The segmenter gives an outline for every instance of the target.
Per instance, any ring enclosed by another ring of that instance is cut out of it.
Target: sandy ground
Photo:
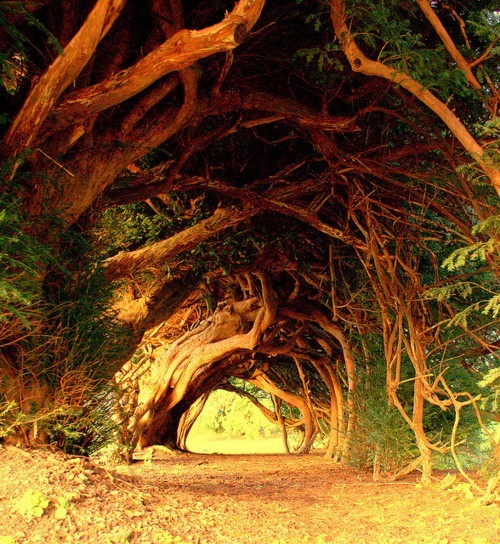
[[[145,459],[130,466],[100,466],[89,460],[46,450],[24,450],[8,447],[0,449],[0,544],[46,543],[236,544],[274,544],[377,543],[483,544],[500,544],[500,509],[498,503],[481,505],[466,486],[457,482],[444,491],[438,478],[431,488],[423,488],[418,484],[419,474],[412,474],[405,481],[389,483],[373,482],[370,474],[357,472],[326,461],[318,454],[299,456],[279,454],[242,455],[170,454],[160,449],[152,451]]]

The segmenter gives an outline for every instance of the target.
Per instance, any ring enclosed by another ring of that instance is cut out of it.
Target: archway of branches
[[[74,384],[100,373],[117,383],[114,412],[124,453],[155,444],[184,449],[188,432],[212,389],[226,388],[247,396],[229,378],[243,379],[272,395],[275,409],[258,408],[283,429],[300,429],[299,453],[307,453],[320,432],[328,437],[327,457],[347,463],[356,446],[365,413],[378,410],[392,423],[394,413],[413,435],[413,446],[392,476],[420,466],[425,481],[431,478],[433,452],[456,454],[462,410],[475,414],[483,430],[476,377],[490,369],[499,342],[493,318],[498,315],[496,205],[499,179],[494,154],[498,96],[490,54],[496,42],[486,31],[467,34],[460,22],[476,11],[457,4],[450,17],[445,4],[422,1],[394,9],[397,33],[384,12],[334,0],[324,5],[241,0],[223,10],[209,2],[99,0],[92,5],[74,0],[63,4],[49,0],[7,14],[0,43],[15,42],[2,62],[2,93],[6,100],[2,147],[6,204],[21,211],[10,234],[12,254],[6,274],[14,302],[7,304],[0,334],[7,400],[16,399],[23,415],[37,406],[72,422],[70,409],[88,410],[89,403]],[[29,238],[29,246],[46,248],[25,263],[17,231]],[[386,447],[375,441],[366,447],[377,472]],[[13,423],[28,443],[36,440],[39,427]],[[93,349],[80,348],[99,329]],[[38,313],[27,309],[33,302],[46,304]],[[440,265],[456,250],[445,271]]]
[[[435,302],[422,296],[427,287],[422,280],[436,275],[439,258],[424,240],[446,239],[450,229],[434,225],[427,214],[421,214],[421,203],[403,215],[400,206],[396,216],[385,193],[383,199],[376,196],[378,187],[372,181],[368,195],[357,182],[344,199],[335,199],[335,212],[328,216],[328,203],[321,203],[325,217],[342,217],[337,202],[349,202],[348,216],[356,230],[356,237],[344,230],[345,241],[324,234],[329,227],[315,215],[313,221],[298,221],[271,213],[257,224],[271,228],[271,240],[247,219],[244,232],[251,233],[247,246],[240,241],[241,231],[234,229],[240,253],[246,247],[249,255],[238,255],[242,263],[232,274],[222,268],[205,276],[202,283],[188,290],[172,317],[144,335],[144,346],[155,346],[145,357],[146,368],[129,361],[124,369],[126,376],[141,374],[139,380],[119,380],[134,399],[125,394],[123,401],[129,410],[122,430],[124,443],[144,447],[159,443],[184,450],[187,436],[209,393],[216,388],[226,388],[252,398],[229,383],[228,377],[242,378],[267,392],[273,397],[274,411],[266,408],[253,399],[265,415],[281,427],[286,438],[287,429],[299,429],[302,437],[296,452],[307,453],[320,432],[328,434],[327,457],[347,463],[352,448],[363,399],[370,403],[371,373],[376,374],[383,365],[388,409],[398,412],[414,434],[418,450],[409,464],[390,474],[394,477],[421,465],[426,476],[431,474],[432,452],[448,453],[454,446],[430,438],[425,420],[430,410],[443,412],[446,417],[458,417],[463,403],[476,403],[467,391],[453,391],[444,377],[448,366],[456,356],[455,336],[443,342],[442,331],[433,320]],[[495,326],[486,319],[477,338],[487,352],[496,348],[483,342]],[[136,300],[121,301],[123,312]],[[373,445],[372,458],[376,465],[379,453]],[[287,234],[276,238],[278,224]],[[221,238],[222,247],[228,244],[227,238]],[[435,206],[434,195],[428,203]]]

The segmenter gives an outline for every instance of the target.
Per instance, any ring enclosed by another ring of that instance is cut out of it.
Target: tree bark
[[[162,426],[161,419],[188,396],[192,394],[193,383],[212,373],[211,369],[213,365],[235,353],[244,350],[250,351],[256,347],[262,334],[274,322],[276,310],[276,301],[264,275],[260,273],[254,273],[260,280],[262,299],[252,298],[237,302],[216,311],[210,320],[203,323],[196,329],[188,332],[171,345],[157,361],[146,383],[141,386],[138,401],[138,406],[131,420],[134,429],[132,441],[134,446],[140,439],[142,444],[151,442],[156,436],[156,429]],[[244,332],[249,325],[251,330]]]
[[[416,0],[424,14],[431,24],[442,41],[447,50],[465,76],[468,83],[478,94],[486,107],[494,117],[496,109],[491,107],[486,99],[485,99],[481,85],[474,74],[469,64],[460,52],[431,5],[430,0]]]
[[[248,381],[254,384],[273,395],[275,395],[283,400],[291,406],[297,407],[301,412],[305,429],[302,441],[296,453],[307,453],[313,443],[318,431],[314,421],[314,415],[307,403],[302,397],[283,390],[279,389],[262,370],[257,369]]]
[[[342,329],[316,309],[311,309],[310,313],[306,314],[301,311],[291,307],[280,309],[283,314],[306,322],[311,321],[316,322],[324,330],[333,336],[340,343],[342,350],[348,378],[347,421],[346,433],[342,449],[342,460],[347,462],[349,453],[350,441],[354,429],[355,419],[354,393],[356,388],[356,367],[351,345],[348,339]]]
[[[345,15],[344,0],[331,0],[331,16],[336,35],[340,42],[353,71],[362,73],[368,76],[375,76],[384,78],[404,88],[414,95],[436,114],[447,126],[490,179],[495,190],[500,194],[500,171],[486,154],[480,144],[476,141],[456,115],[442,102],[427,89],[408,75],[378,61],[369,60],[358,47],[348,27]]]
[[[73,124],[88,115],[97,113],[116,105],[137,94],[162,77],[172,72],[182,70],[198,60],[217,53],[233,49],[243,42],[248,32],[257,21],[264,5],[264,0],[240,0],[233,9],[221,22],[201,30],[180,30],[159,47],[147,55],[133,66],[90,88],[75,92],[67,96],[54,112],[56,120],[54,128],[59,130],[69,123]]]
[[[13,159],[32,144],[35,140],[42,125],[53,108],[55,103],[63,92],[77,77],[89,61],[101,39],[105,36],[125,5],[126,0],[98,0],[80,30],[65,48],[64,53],[59,56],[39,80],[28,96],[22,108],[12,123],[2,143],[2,157]],[[12,175],[16,172],[14,167]]]
[[[121,252],[107,260],[104,264],[106,279],[113,280],[128,275],[174,258],[183,252],[191,249],[200,243],[217,234],[240,223],[260,211],[251,204],[245,204],[239,207],[218,208],[213,215],[178,233],[166,239],[132,252]]]
[[[290,454],[290,446],[288,440],[288,435],[286,425],[281,411],[282,401],[279,397],[274,394],[271,394],[273,404],[275,411],[277,422],[281,430],[284,449],[287,454]]]
[[[210,391],[200,396],[181,417],[180,423],[178,428],[177,445],[179,449],[187,451],[187,440],[190,432],[197,419],[202,412],[210,395]]]

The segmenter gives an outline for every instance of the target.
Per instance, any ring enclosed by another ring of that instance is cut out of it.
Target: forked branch
[[[336,35],[340,42],[353,71],[386,79],[404,88],[416,97],[434,112],[447,126],[484,172],[490,179],[494,188],[500,195],[500,170],[491,160],[483,149],[451,109],[431,92],[409,75],[381,62],[368,59],[358,46],[347,24],[345,12],[344,0],[331,0],[331,16]]]

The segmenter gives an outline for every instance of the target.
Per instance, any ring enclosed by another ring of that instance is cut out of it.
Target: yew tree
[[[498,75],[495,69],[499,21],[492,2],[482,0],[464,8],[460,2],[262,1],[217,2],[105,0],[95,2],[43,0],[0,4],[2,124],[2,203],[7,209],[0,222],[6,246],[0,364],[5,376],[5,403],[21,409],[9,429],[24,432],[25,441],[67,439],[72,430],[85,442],[100,431],[74,425],[75,417],[111,409],[121,442],[128,451],[158,443],[181,449],[210,391],[222,387],[249,396],[230,379],[240,378],[272,394],[274,412],[255,401],[264,414],[282,428],[287,448],[287,429],[300,429],[299,452],[308,452],[318,434],[328,437],[327,456],[346,461],[354,454],[363,419],[358,399],[369,399],[370,378],[383,363],[385,408],[405,422],[415,438],[405,470],[420,466],[428,480],[435,451],[456,456],[458,421],[468,409],[480,414],[475,377],[489,371],[497,345],[494,318],[498,306],[481,298],[481,291],[495,292],[495,200],[500,187],[497,156]],[[452,252],[468,244],[475,248],[463,259],[444,271],[439,265]],[[376,441],[365,445],[378,474],[384,449]],[[40,431],[35,415],[43,405],[53,430]],[[449,444],[440,441],[438,419],[451,435]],[[474,304],[463,303],[456,293],[469,293]]]

